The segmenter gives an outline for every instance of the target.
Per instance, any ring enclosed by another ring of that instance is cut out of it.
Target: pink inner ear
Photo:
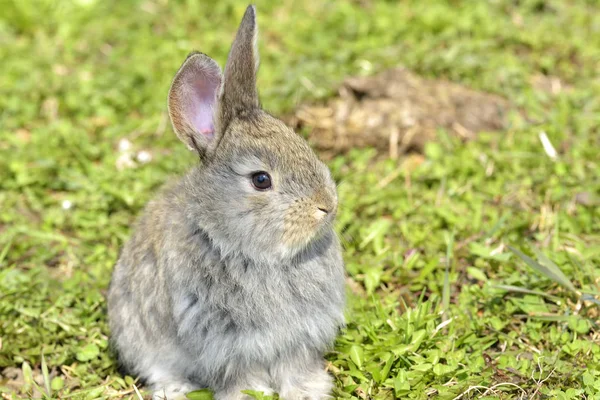
[[[211,139],[214,134],[214,109],[216,101],[217,92],[220,82],[220,77],[206,73],[195,79],[190,86],[188,96],[188,106],[186,112],[190,121],[197,132],[201,133]]]

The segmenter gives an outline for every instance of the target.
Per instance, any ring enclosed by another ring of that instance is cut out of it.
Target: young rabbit
[[[108,294],[108,310],[112,344],[125,371],[140,378],[151,388],[155,399],[184,398],[186,392],[199,388],[211,387],[217,400],[250,398],[242,390],[254,390],[278,394],[284,399],[322,399],[330,396],[332,381],[325,369],[323,353],[330,348],[344,320],[344,269],[339,242],[332,227],[337,205],[336,187],[328,169],[317,157],[306,142],[283,123],[261,109],[255,82],[258,65],[256,14],[251,5],[246,11],[232,46],[223,75],[216,61],[201,53],[191,53],[176,74],[169,92],[168,107],[174,131],[188,148],[198,153],[201,163],[150,203],[137,223],[131,239],[125,244],[113,274]]]

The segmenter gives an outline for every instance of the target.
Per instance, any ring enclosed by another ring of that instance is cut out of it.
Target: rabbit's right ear
[[[218,109],[217,103],[223,80],[220,67],[214,60],[204,54],[196,52],[189,55],[177,73],[170,88],[168,98],[168,109],[171,121],[175,132],[181,141],[183,141],[190,150],[196,150],[202,158],[216,143],[215,117]]]

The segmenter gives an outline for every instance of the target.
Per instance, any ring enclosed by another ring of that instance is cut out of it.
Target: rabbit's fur
[[[150,203],[136,224],[132,237],[125,245],[113,273],[108,295],[108,305],[111,342],[125,370],[145,381],[154,392],[155,398],[177,398],[196,388],[208,387],[214,390],[216,399],[241,399],[247,397],[241,390],[276,392],[285,399],[321,399],[329,396],[332,384],[324,366],[323,353],[330,348],[344,320],[344,270],[340,245],[332,227],[337,205],[336,189],[328,169],[316,156],[307,143],[284,124],[261,109],[256,88],[258,61],[256,42],[257,31],[255,9],[250,5],[245,14],[231,49],[224,74],[213,60],[201,53],[191,53],[177,73],[169,94],[169,111],[175,132],[184,143],[199,154],[202,162]],[[267,171],[274,185],[268,190],[256,190],[250,177],[258,171]]]

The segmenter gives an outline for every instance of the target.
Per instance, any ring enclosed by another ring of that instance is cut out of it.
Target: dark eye
[[[258,172],[257,172],[252,175],[252,182],[254,187],[259,190],[265,190],[271,188],[272,184],[270,175],[266,172],[262,171]]]

